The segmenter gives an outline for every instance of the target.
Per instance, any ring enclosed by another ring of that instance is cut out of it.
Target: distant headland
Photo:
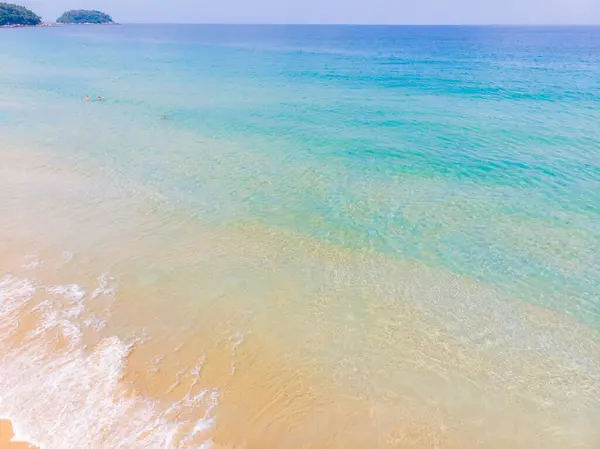
[[[32,11],[22,6],[8,3],[0,3],[0,27],[38,26],[41,25],[42,21],[41,17],[36,14]]]
[[[43,23],[41,17],[32,11],[23,6],[4,2],[0,2],[0,28],[32,27],[33,26],[40,27],[57,26],[56,23]],[[103,12],[95,10],[70,10],[61,15],[56,21],[59,24],[115,24],[111,16]]]
[[[115,24],[111,16],[103,12],[95,10],[70,10],[61,15],[57,20],[57,23],[66,24]]]

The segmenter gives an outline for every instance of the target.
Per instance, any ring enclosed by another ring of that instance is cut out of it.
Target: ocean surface
[[[600,28],[122,25],[0,30],[0,416],[12,420],[18,436],[43,448],[288,448],[591,449],[600,447]]]

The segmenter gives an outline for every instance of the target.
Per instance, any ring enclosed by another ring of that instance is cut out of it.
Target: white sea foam
[[[114,336],[102,339],[91,351],[85,349],[81,343],[80,320],[91,322],[94,317],[84,317],[86,290],[75,284],[42,288],[27,280],[4,276],[0,281],[0,415],[12,419],[18,437],[36,443],[43,449],[88,448],[98,447],[115,448],[210,448],[212,444],[207,434],[215,423],[215,415],[219,400],[219,391],[199,387],[201,363],[193,370],[194,381],[183,399],[165,408],[157,402],[128,392],[122,383],[126,362],[133,346]],[[8,341],[17,329],[19,320],[28,306],[42,317],[37,326],[17,348]],[[50,351],[56,330],[70,343],[66,347]],[[107,277],[89,298],[112,294]],[[79,304],[78,314],[73,310]],[[198,420],[198,411],[204,415]]]
[[[107,297],[114,297],[117,289],[116,280],[105,273],[98,278],[98,287],[93,291],[91,295],[91,299],[95,299],[102,296]]]
[[[88,327],[93,329],[97,331],[99,331],[106,327],[107,321],[108,320],[102,319],[92,315],[84,320],[83,323]]]
[[[25,261],[23,265],[22,264],[23,268],[32,269],[39,268],[42,264],[42,262],[37,255],[27,255],[29,256],[25,256]]]
[[[76,284],[69,285],[62,285],[52,286],[47,289],[48,293],[59,296],[63,297],[66,299],[74,301],[79,301],[84,298],[86,293],[84,288]]]
[[[232,342],[232,354],[233,354],[231,370],[231,374],[234,375],[236,370],[235,359],[237,352],[237,348],[244,343],[245,339],[244,333],[238,332],[236,333],[230,337],[230,341]]]
[[[61,255],[63,263],[66,264],[70,262],[73,258],[74,257],[74,253],[70,251],[63,251]]]

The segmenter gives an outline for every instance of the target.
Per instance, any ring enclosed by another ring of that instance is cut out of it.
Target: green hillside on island
[[[5,3],[0,3],[0,26],[33,26],[41,24],[41,17],[23,6]]]
[[[110,15],[100,11],[94,10],[72,10],[66,12],[57,19],[57,23],[70,24],[103,24],[114,23]]]

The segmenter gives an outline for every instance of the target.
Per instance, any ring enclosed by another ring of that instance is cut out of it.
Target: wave
[[[103,319],[89,312],[89,302],[102,301],[109,303],[116,290],[106,275],[99,277],[97,288],[89,293],[78,284],[46,286],[39,285],[33,280],[8,275],[0,279],[0,347],[3,355],[0,361],[0,415],[5,416],[13,422],[19,438],[28,440],[43,449],[62,449],[66,447],[155,448],[210,448],[212,443],[208,435],[215,423],[220,393],[215,389],[200,388],[196,382],[181,400],[168,404],[141,396],[122,382],[128,358],[136,342],[127,342],[115,336],[103,337],[91,347],[86,344],[86,335],[102,327]]]

